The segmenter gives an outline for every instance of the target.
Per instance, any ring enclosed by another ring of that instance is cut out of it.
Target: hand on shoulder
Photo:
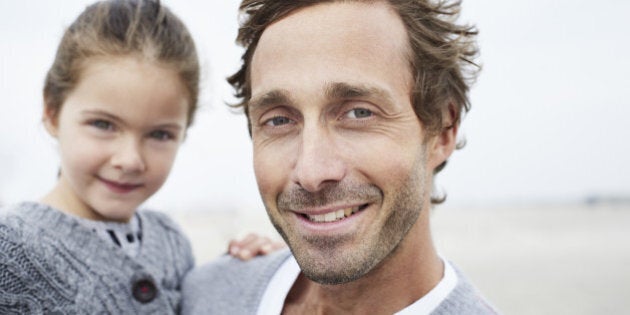
[[[228,253],[232,256],[245,261],[250,259],[258,255],[265,255],[286,247],[286,244],[282,241],[274,240],[268,237],[259,235],[254,233],[250,233],[241,239],[235,239],[230,241],[228,247]]]

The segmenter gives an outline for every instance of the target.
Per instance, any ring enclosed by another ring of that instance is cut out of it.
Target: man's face
[[[326,284],[337,284],[355,280],[364,275],[393,253],[415,223],[422,209],[428,207],[432,169],[441,162],[435,159],[428,144],[423,143],[425,134],[410,102],[412,78],[407,57],[407,35],[400,18],[383,3],[367,4],[356,2],[315,5],[298,11],[269,26],[262,35],[252,60],[251,71],[252,96],[249,111],[254,149],[254,166],[260,192],[272,222],[290,246],[303,272],[314,281]]]

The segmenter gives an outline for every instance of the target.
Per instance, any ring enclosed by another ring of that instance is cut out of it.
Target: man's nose
[[[124,139],[120,139],[118,144],[111,158],[111,163],[115,168],[119,169],[124,173],[139,173],[147,170],[142,151],[142,142],[132,137],[129,137]]]
[[[301,142],[298,152],[297,162],[294,171],[294,181],[304,189],[311,192],[315,192],[320,190],[328,184],[335,183],[341,181],[346,174],[346,165],[335,144],[334,137],[331,131],[324,127],[318,125],[302,129]]]

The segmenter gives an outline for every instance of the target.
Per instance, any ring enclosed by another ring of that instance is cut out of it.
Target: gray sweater
[[[184,276],[194,265],[190,244],[174,223],[163,214],[150,211],[138,211],[142,232],[142,245],[136,257],[130,257],[112,242],[108,242],[83,225],[75,218],[47,206],[35,203],[23,203],[12,207],[0,217],[0,314],[170,314],[178,312],[181,298],[180,288]]]
[[[210,263],[195,269],[189,273],[184,281],[183,290],[182,314],[236,314],[241,315],[256,314],[257,310],[267,286],[276,271],[291,254],[287,249],[265,256],[259,256],[248,262],[240,261],[229,256],[224,256]],[[432,314],[437,315],[457,314],[476,315],[497,314],[497,311],[492,308],[457,268],[458,283],[456,287]]]

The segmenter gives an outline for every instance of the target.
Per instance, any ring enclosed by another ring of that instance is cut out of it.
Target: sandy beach
[[[547,205],[545,206],[475,208],[439,208],[433,211],[433,235],[439,251],[466,273],[489,300],[505,314],[628,314],[630,309],[630,205]],[[278,237],[263,210],[222,212],[192,212],[179,214],[174,217],[191,238],[198,265],[206,262],[225,252],[228,240],[252,231]]]

